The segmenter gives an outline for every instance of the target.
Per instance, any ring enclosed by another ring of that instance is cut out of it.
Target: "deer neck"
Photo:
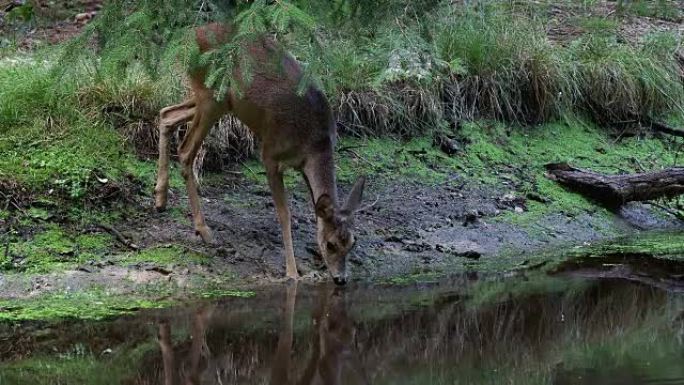
[[[334,161],[332,150],[325,151],[312,155],[307,161],[303,171],[304,176],[309,188],[314,207],[320,197],[327,194],[332,199],[336,206],[338,201]]]

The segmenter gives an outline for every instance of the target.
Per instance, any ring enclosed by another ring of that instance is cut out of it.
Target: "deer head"
[[[359,177],[355,183],[343,207],[338,207],[332,198],[327,194],[320,196],[315,205],[315,209],[318,220],[317,241],[320,252],[335,283],[339,285],[345,284],[347,279],[346,262],[347,256],[355,243],[353,232],[354,213],[359,209],[365,183],[365,177]]]

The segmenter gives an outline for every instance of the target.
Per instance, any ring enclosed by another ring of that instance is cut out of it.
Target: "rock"
[[[465,215],[463,226],[466,227],[473,224],[476,224],[480,216],[478,211],[476,210],[469,210]]]
[[[91,266],[86,265],[82,265],[78,267],[77,270],[78,271],[89,273],[93,273],[94,272],[94,268]]]
[[[460,257],[471,259],[478,259],[483,255],[483,251],[480,245],[474,242],[468,241],[457,241],[455,242],[442,243],[435,245],[435,249],[440,252],[441,252],[455,256]]]
[[[433,249],[433,246],[429,244],[424,242],[406,241],[405,240],[403,250],[411,252],[419,252],[428,251]]]

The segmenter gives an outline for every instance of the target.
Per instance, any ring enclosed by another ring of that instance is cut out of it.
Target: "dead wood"
[[[607,207],[616,208],[629,201],[647,201],[662,198],[671,198],[684,193],[684,168],[680,167],[669,168],[661,171],[634,174],[608,175],[575,168],[565,163],[547,164],[548,177],[569,188],[593,199]]]
[[[654,131],[680,137],[684,137],[684,130],[672,127],[666,124],[660,122],[648,121],[651,127]]]

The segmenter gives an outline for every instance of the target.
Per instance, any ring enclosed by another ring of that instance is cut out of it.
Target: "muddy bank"
[[[356,221],[358,242],[349,259],[351,274],[355,280],[378,281],[400,281],[415,275],[461,272],[496,273],[526,267],[532,256],[550,250],[560,250],[623,236],[657,230],[678,230],[684,227],[682,222],[655,207],[645,204],[631,204],[615,215],[599,210],[571,216],[558,211],[531,218],[526,209],[530,198],[508,191],[484,187],[455,176],[444,183],[431,186],[420,182],[379,180],[369,183],[365,200],[367,207],[359,213]],[[52,292],[77,292],[103,286],[108,294],[140,293],[141,287],[152,296],[181,297],[196,289],[248,287],[281,280],[284,275],[284,261],[281,251],[281,237],[269,191],[265,185],[235,176],[222,177],[205,184],[202,192],[204,211],[215,236],[215,245],[205,245],[193,232],[184,189],[172,190],[167,213],[155,213],[150,209],[115,225],[124,237],[141,248],[141,252],[132,252],[119,242],[105,258],[85,262],[76,269],[43,274],[8,274],[0,278],[0,291],[5,298],[24,298]],[[316,251],[314,214],[306,192],[300,183],[291,190],[294,238],[298,267],[305,281],[327,280],[325,268]],[[142,207],[152,207],[151,197],[142,199]],[[349,186],[343,185],[341,195],[345,196]]]

